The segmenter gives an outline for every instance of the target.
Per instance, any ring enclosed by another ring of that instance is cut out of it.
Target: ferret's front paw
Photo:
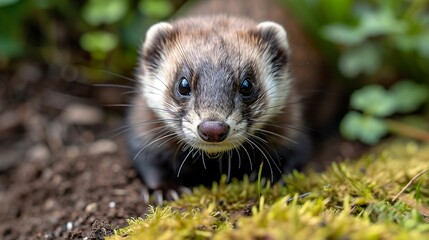
[[[144,203],[149,204],[151,203],[157,205],[161,205],[163,204],[165,200],[170,201],[175,201],[177,200],[183,195],[192,193],[191,189],[188,188],[183,186],[178,186],[180,187],[165,190],[165,189],[150,190],[149,188],[145,187],[142,188],[141,193]]]

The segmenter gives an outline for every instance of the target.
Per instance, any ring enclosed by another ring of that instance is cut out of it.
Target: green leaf
[[[336,43],[352,46],[352,45],[356,45],[363,42],[364,38],[360,32],[355,29],[352,28],[343,24],[330,24],[332,25],[328,25],[322,29],[322,36],[326,39]]]
[[[22,42],[20,38],[14,38],[14,36],[3,35],[0,35],[0,59],[4,58],[15,57],[20,56],[23,52],[23,46]]]
[[[350,140],[355,140],[357,139],[359,134],[359,130],[358,128],[361,116],[362,115],[356,112],[352,111],[348,112],[341,122],[340,125],[340,131],[342,135],[346,138]]]
[[[118,42],[117,38],[114,34],[107,32],[99,31],[95,31],[97,32],[90,32],[86,33],[81,37],[80,42],[81,47],[85,50],[89,52],[91,52],[92,56],[96,58],[103,58],[107,52],[111,51],[112,50],[117,46]]]
[[[415,192],[414,197],[418,203],[420,201],[422,196],[421,193],[422,187],[421,189],[422,185],[422,181],[423,182],[421,178],[418,182],[416,187],[415,188]]]
[[[393,42],[398,49],[402,51],[407,52],[412,51],[417,49],[419,42],[417,37],[413,35],[399,35],[392,38]]]
[[[382,117],[389,116],[395,112],[395,106],[396,102],[394,97],[382,87],[378,85],[368,85],[354,92],[351,96],[351,101],[350,103],[351,107],[357,110],[360,110],[367,114]]]
[[[343,136],[348,139],[353,140],[359,140],[366,144],[372,145],[377,143],[383,136],[387,134],[388,130],[386,124],[381,120],[377,118],[370,116],[365,116],[357,112],[352,111],[352,112],[347,113],[340,124],[340,130]]]
[[[395,17],[391,9],[387,7],[383,7],[381,10],[375,11],[369,11],[364,13],[361,17],[361,21],[359,27],[360,30],[365,37],[365,38],[370,37],[384,35],[397,34],[401,34],[405,33],[408,29],[408,23]]]
[[[342,54],[339,60],[339,66],[340,70],[345,76],[350,77],[356,77],[360,74],[365,74],[369,75],[373,73],[380,67],[381,63],[381,53],[379,49],[372,44],[367,43],[358,47],[347,50],[346,52]]]
[[[392,94],[396,101],[395,105],[396,107],[396,111],[402,113],[407,113],[412,112],[416,110],[424,103],[428,100],[429,90],[427,86],[422,84],[418,84],[411,81],[401,81],[394,85],[391,90]]]
[[[20,0],[0,0],[0,7],[1,7],[13,4],[19,1]]]
[[[128,1],[122,0],[91,0],[83,7],[83,17],[86,22],[94,26],[102,24],[110,24],[116,22],[122,18],[125,14],[127,10],[128,6]]]
[[[419,54],[427,59],[429,59],[429,33],[427,32],[425,32],[418,36],[416,43],[417,41],[417,50]]]
[[[139,11],[143,14],[149,16],[157,18],[163,18],[167,17],[172,14],[173,11],[173,7],[171,2],[167,0],[141,0],[138,7]]]

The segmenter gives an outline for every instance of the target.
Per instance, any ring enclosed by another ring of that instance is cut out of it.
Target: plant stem
[[[411,126],[395,120],[387,119],[385,122],[390,132],[403,136],[405,136],[414,139],[426,142],[429,142],[429,132],[422,129]]]
[[[411,184],[415,182],[416,178],[417,179],[424,174],[429,171],[429,169],[426,169],[422,171],[415,176],[407,183],[405,187],[402,188],[400,192],[396,195],[395,196],[392,200],[392,202],[395,202],[403,193]]]

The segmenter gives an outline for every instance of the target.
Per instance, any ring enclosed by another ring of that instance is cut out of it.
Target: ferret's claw
[[[164,191],[160,190],[155,190],[157,191],[154,191],[152,195],[153,195],[155,204],[158,205],[162,205],[164,200]]]
[[[180,198],[179,193],[175,190],[168,190],[166,194],[166,198],[169,200],[176,201]]]
[[[143,187],[140,194],[142,196],[143,200],[144,203],[147,204],[149,203],[150,199],[150,193],[148,188],[147,187]]]
[[[149,204],[152,203],[156,205],[161,205],[163,204],[165,200],[170,201],[175,201],[179,200],[182,195],[192,194],[192,190],[186,187],[182,186],[181,186],[176,189],[163,190],[161,189],[150,191],[147,187],[143,187],[141,191],[141,195],[145,204]]]
[[[181,195],[188,194],[192,194],[192,190],[191,189],[187,187],[181,186],[181,188],[180,186],[178,190],[180,194]]]

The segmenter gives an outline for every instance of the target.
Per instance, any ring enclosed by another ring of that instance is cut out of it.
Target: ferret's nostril
[[[202,139],[207,142],[221,142],[227,138],[229,130],[229,125],[225,123],[218,121],[202,121],[198,126],[198,133],[201,139]]]

